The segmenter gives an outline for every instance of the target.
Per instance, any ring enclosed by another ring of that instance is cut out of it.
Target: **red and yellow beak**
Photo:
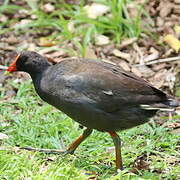
[[[20,55],[19,53],[10,65],[6,71],[11,72],[13,72],[17,71],[16,64],[17,61]]]

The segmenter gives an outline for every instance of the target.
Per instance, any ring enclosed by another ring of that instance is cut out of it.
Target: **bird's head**
[[[10,65],[7,70],[8,72],[23,71],[29,73],[29,74],[36,73],[40,72],[46,68],[51,65],[47,60],[46,58],[35,52],[31,51],[24,51],[20,53],[19,53],[14,60]]]

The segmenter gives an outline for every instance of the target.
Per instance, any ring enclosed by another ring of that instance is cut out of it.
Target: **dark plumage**
[[[8,71],[25,71],[31,75],[35,89],[38,94],[43,100],[61,110],[73,119],[89,129],[95,129],[102,131],[110,132],[112,137],[116,137],[116,134],[111,134],[117,131],[130,128],[147,122],[157,111],[160,107],[167,108],[179,106],[179,103],[173,100],[163,92],[157,89],[141,78],[138,77],[131,73],[126,72],[119,67],[111,64],[96,60],[75,58],[77,59],[69,58],[64,60],[57,64],[53,65],[47,61],[47,59],[35,52],[29,52],[27,51],[20,54],[9,68]],[[16,69],[12,70],[14,66]]]

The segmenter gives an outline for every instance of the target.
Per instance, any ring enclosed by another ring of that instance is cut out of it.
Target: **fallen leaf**
[[[123,48],[135,42],[136,40],[137,42],[137,38],[135,36],[134,38],[126,39],[122,41],[119,47],[119,48]]]
[[[143,76],[144,77],[149,77],[155,74],[154,73],[152,70],[150,70],[152,69],[145,65],[143,66],[141,66],[137,67],[137,68]]]
[[[22,20],[14,25],[15,28],[25,28],[27,25],[28,24],[32,22],[32,20],[28,19],[22,19]]]
[[[95,40],[95,44],[98,45],[105,45],[109,44],[109,41],[110,43],[109,37],[102,35],[96,35]]]
[[[50,54],[48,54],[50,57],[55,59],[56,58],[64,57],[68,55],[67,54],[65,50],[61,48],[62,49],[58,49],[60,50],[54,52]],[[58,60],[58,62],[59,62],[59,61]]]
[[[53,52],[55,52],[55,50],[59,49],[59,46],[53,46],[53,48],[51,47],[47,47],[40,50],[39,49],[39,54],[47,54]]]
[[[159,13],[160,17],[165,18],[163,17],[167,17],[171,12],[173,7],[172,4],[165,0],[166,1],[161,1],[160,4],[159,9],[160,7],[160,12]]]
[[[50,47],[55,45],[55,42],[54,41],[44,37],[41,37],[39,42],[39,46],[46,47]]]
[[[28,51],[35,51],[36,49],[36,45],[33,43],[29,43],[28,45],[28,49],[27,47]]]
[[[172,128],[177,129],[175,128],[180,128],[180,123],[174,122],[175,123],[171,123],[166,126],[168,128]]]
[[[126,71],[130,71],[130,68],[128,63],[123,60],[122,59],[118,65],[124,69]]]
[[[130,170],[130,172],[137,173],[139,169],[140,170],[149,170],[150,169],[149,165],[150,166],[149,162],[147,162],[147,155],[145,154],[143,154],[139,156],[134,160],[133,167],[134,168]]]
[[[146,62],[157,59],[158,57],[159,59],[159,53],[155,48],[151,47],[149,51],[151,54],[145,57],[144,58],[145,63]]]
[[[158,16],[156,20],[156,25],[160,27],[162,27],[164,24],[164,19]]]
[[[166,67],[166,63],[158,63],[160,64],[156,64],[152,66],[152,68],[154,71],[158,71],[165,68]]]
[[[53,12],[55,10],[54,6],[50,3],[46,3],[48,4],[45,4],[43,10],[47,13]]]
[[[93,59],[97,59],[97,57],[93,49],[89,47],[87,47],[86,50],[85,54],[85,58]]]
[[[137,50],[138,56],[136,56],[137,60],[138,60],[139,64],[144,64],[144,54],[143,56],[144,52],[141,48],[140,48],[136,42],[134,44],[133,42],[133,47],[136,52]],[[136,63],[137,63],[137,62],[136,61]]]
[[[180,31],[180,26],[179,25],[175,25],[174,29],[176,33],[178,33],[179,35]]]
[[[180,15],[180,5],[175,5],[173,8],[173,13]]]
[[[170,34],[169,34],[164,37],[164,41],[173,49],[177,52],[179,51],[180,47],[180,42],[174,35]]]
[[[175,3],[180,4],[180,0],[174,0]]]
[[[6,42],[11,45],[13,45],[19,42],[17,38],[13,35],[10,36],[5,39],[5,43]]]
[[[86,5],[84,8],[84,9],[86,13],[89,18],[95,19],[99,16],[101,16],[109,11],[110,8],[108,6],[101,4],[95,3],[90,4],[92,5]]]
[[[129,61],[131,59],[131,55],[127,53],[122,52],[117,49],[114,49],[112,53],[116,56],[119,57],[120,57]]]
[[[140,77],[142,77],[142,73],[135,67],[132,67],[131,70],[131,72]]]
[[[4,22],[8,21],[8,20],[7,16],[6,16],[2,14],[1,14],[0,18],[0,22]]]
[[[163,69],[155,73],[155,75],[153,77],[149,78],[149,81],[157,88],[161,88],[163,85],[164,84],[167,71],[166,69]]]

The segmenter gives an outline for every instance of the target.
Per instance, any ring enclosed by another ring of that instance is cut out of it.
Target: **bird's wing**
[[[96,61],[88,63],[88,61],[81,66],[77,66],[73,70],[61,76],[62,79],[64,79],[63,84],[64,82],[64,87],[69,88],[76,96],[81,97],[86,97],[94,102],[97,107],[104,110],[108,112],[113,112],[117,110],[126,106],[131,106],[135,105],[148,104],[158,103],[167,100],[166,94],[159,90],[153,87],[147,82],[141,78],[138,77],[133,74],[124,71],[120,68],[116,66],[106,63],[100,63]]]

